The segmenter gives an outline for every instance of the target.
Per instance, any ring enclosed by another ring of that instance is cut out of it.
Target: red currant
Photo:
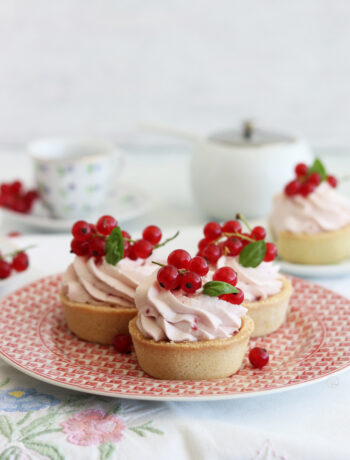
[[[196,273],[190,271],[186,271],[181,277],[180,284],[182,290],[187,293],[192,294],[196,292],[202,285],[202,281],[200,276]]]
[[[294,196],[300,193],[302,187],[302,183],[298,180],[293,180],[286,185],[284,191],[287,196]]]
[[[218,246],[212,243],[208,245],[203,249],[203,256],[211,263],[215,264],[220,257],[221,257],[222,253],[221,248]]]
[[[188,270],[189,270],[201,276],[205,276],[208,272],[209,271],[209,267],[205,259],[206,258],[204,258],[200,256],[195,256],[197,257],[192,258],[189,263],[188,266]]]
[[[316,186],[317,186],[321,183],[322,179],[320,174],[316,172],[312,172],[314,173],[311,173],[308,179],[308,182],[312,183]]]
[[[131,239],[131,236],[127,231],[123,230],[122,229],[121,233],[124,239]]]
[[[0,191],[2,195],[10,195],[11,193],[11,188],[10,184],[6,183],[2,183],[0,187]]]
[[[159,243],[162,237],[162,232],[160,228],[154,225],[149,225],[143,230],[143,234],[142,235],[144,239],[148,241],[153,245],[155,245]]]
[[[2,259],[0,259],[0,279],[5,279],[9,277],[12,269],[10,264],[4,260]]]
[[[16,195],[17,195],[21,192],[22,188],[22,184],[19,180],[12,182],[10,185],[10,193]]]
[[[310,182],[307,182],[303,184],[301,188],[301,195],[304,197],[306,197],[312,193],[313,193],[316,188],[316,186],[314,183]]]
[[[243,241],[236,238],[231,238],[227,240],[226,245],[229,251],[229,255],[231,256],[235,256],[239,254],[243,248],[244,246],[242,242]]]
[[[328,176],[327,179],[328,184],[332,187],[335,188],[337,187],[337,183],[338,183],[337,179],[333,176]]]
[[[71,242],[71,251],[77,255],[79,256],[83,256],[88,255],[89,251],[89,243],[86,241],[79,241],[75,239],[74,238]]]
[[[267,364],[269,360],[269,356],[267,350],[259,347],[255,347],[250,350],[249,355],[249,360],[253,367],[261,369],[262,368]]]
[[[129,248],[128,249],[128,255],[127,257],[132,260],[136,260],[137,258],[137,257],[134,250],[134,244],[130,244]]]
[[[161,287],[167,290],[172,290],[177,289],[180,285],[180,280],[181,276],[178,270],[175,266],[168,265],[159,269],[157,276],[158,283],[159,283]]]
[[[91,235],[91,228],[89,223],[85,221],[81,220],[75,223],[72,228],[72,234],[75,240],[80,241],[87,241],[90,239]]]
[[[179,269],[187,269],[190,261],[191,259],[191,255],[186,251],[182,249],[178,249],[173,251],[169,254],[169,255],[167,259],[168,264],[174,266]]]
[[[121,335],[117,335],[114,337],[114,341],[113,343],[115,348],[117,352],[125,354],[127,354],[131,353],[132,349],[132,340],[130,335],[126,334],[119,334]]]
[[[274,260],[277,255],[277,247],[275,244],[268,242],[266,244],[266,251],[264,259],[265,262],[270,262]]]
[[[30,209],[31,205],[30,205],[26,202],[20,197],[18,196],[15,200],[12,206],[12,209],[17,212],[24,213],[28,213]]]
[[[239,234],[242,230],[242,227],[239,221],[234,220],[230,220],[230,221],[225,222],[222,228],[222,231],[225,233],[234,233],[238,232]]]
[[[112,216],[108,215],[104,215],[99,218],[96,225],[98,232],[102,235],[103,235],[107,236],[111,234],[112,230],[118,226],[118,222]]]
[[[209,238],[214,239],[218,237],[222,234],[222,230],[220,224],[216,222],[208,222],[204,227],[203,232],[205,237]]]
[[[13,257],[11,265],[13,269],[14,269],[18,272],[20,272],[24,271],[28,268],[29,264],[29,260],[28,255],[24,252],[20,252]]]
[[[130,243],[129,241],[124,241],[124,258],[125,258],[129,257],[130,249],[131,244]]]
[[[238,288],[238,293],[222,294],[224,295],[219,296],[220,299],[230,303],[232,304],[239,305],[244,301],[244,295],[242,290]]]
[[[298,163],[295,168],[295,172],[297,176],[297,177],[301,177],[306,175],[308,171],[308,169],[307,165],[303,163]]]
[[[144,239],[138,239],[133,245],[133,249],[134,255],[138,258],[146,259],[147,258],[152,254],[153,248],[153,244],[148,241]]]
[[[232,285],[232,286],[236,286],[237,282],[237,273],[230,267],[221,267],[214,273],[213,278],[214,281],[220,281],[225,282]]]
[[[98,236],[94,238],[89,242],[89,255],[93,257],[97,257],[106,255],[105,254],[105,250],[106,242],[105,238],[101,236]]]
[[[254,227],[251,233],[251,237],[256,240],[264,240],[266,236],[266,231],[264,227],[260,226],[255,226],[257,227]]]
[[[198,249],[200,250],[204,249],[207,245],[211,243],[212,239],[210,238],[204,238],[200,240],[198,244]]]
[[[28,190],[23,196],[23,200],[31,206],[35,200],[37,200],[39,197],[39,195],[37,191],[35,190]]]

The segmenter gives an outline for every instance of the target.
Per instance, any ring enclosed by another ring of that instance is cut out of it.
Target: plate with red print
[[[261,370],[252,368],[246,356],[240,371],[232,377],[218,380],[196,381],[173,381],[157,380],[146,375],[139,367],[134,353],[126,355],[117,353],[113,347],[88,343],[78,339],[68,329],[58,297],[61,275],[54,275],[39,280],[18,290],[0,302],[0,354],[7,362],[30,376],[61,387],[106,396],[150,400],[203,400],[241,398],[288,390],[319,381],[341,371],[350,366],[350,300],[322,287],[297,278],[292,278],[294,290],[287,322],[276,332],[266,337],[251,339],[249,347],[259,346],[268,349],[271,362]]]

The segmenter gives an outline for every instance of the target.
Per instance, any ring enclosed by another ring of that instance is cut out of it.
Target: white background
[[[350,3],[346,0],[241,0],[51,0],[0,0],[0,144],[20,144],[34,137],[46,134],[92,134],[103,135],[120,142],[136,142],[135,127],[139,121],[153,120],[203,132],[214,130],[219,127],[234,125],[243,118],[252,117],[265,126],[303,134],[314,144],[343,146],[350,143],[350,88],[349,81],[350,59]]]

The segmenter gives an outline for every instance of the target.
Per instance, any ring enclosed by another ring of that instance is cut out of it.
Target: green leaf
[[[237,288],[228,283],[220,281],[210,281],[203,285],[203,294],[213,297],[219,296],[224,294],[237,293],[239,292]]]
[[[19,460],[22,456],[22,452],[20,448],[16,446],[10,446],[0,454],[0,460]]]
[[[327,173],[325,167],[319,158],[315,158],[314,162],[310,168],[308,170],[308,175],[309,175],[315,172],[320,174],[321,177],[323,181],[327,179]]]
[[[249,244],[244,247],[240,254],[239,261],[240,264],[245,267],[251,267],[255,268],[263,261],[266,253],[266,244],[264,240],[260,240]]]
[[[14,427],[12,422],[10,418],[4,415],[1,415],[0,418],[0,433],[4,436],[9,440],[11,440],[12,435],[14,431]]]
[[[109,460],[115,451],[115,445],[112,443],[104,443],[99,446],[100,460]]]
[[[36,442],[29,441],[28,442],[24,442],[25,447],[46,457],[51,460],[64,460],[64,457],[61,453],[54,445],[35,441]]]
[[[152,420],[141,425],[128,428],[131,430],[138,434],[138,435],[142,437],[146,437],[147,435],[146,433],[147,431],[155,434],[162,435],[164,434],[164,432],[152,426],[153,422]]]
[[[34,411],[30,410],[24,415],[24,417],[17,422],[17,425],[21,425],[23,424],[29,419],[33,412]]]
[[[21,434],[25,436],[32,433],[33,432],[39,428],[44,427],[48,430],[52,422],[57,416],[57,414],[53,413],[50,414],[46,415],[35,420],[26,426],[21,429]]]
[[[61,432],[62,430],[62,428],[57,428],[55,429],[47,429],[37,432],[29,434],[24,437],[23,437],[19,440],[22,442],[26,442],[31,440],[39,436],[56,432]]]
[[[123,237],[119,226],[113,229],[113,230],[107,239],[106,246],[106,261],[110,264],[115,265],[123,258],[124,254],[124,244]]]

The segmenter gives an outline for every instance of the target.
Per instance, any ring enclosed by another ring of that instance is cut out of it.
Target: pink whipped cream
[[[77,256],[65,272],[62,282],[62,288],[65,295],[72,301],[86,303],[96,305],[105,305],[135,308],[135,297],[136,289],[139,284],[144,278],[149,276],[157,267],[148,259],[138,259],[135,261],[127,258],[123,259],[114,266],[108,263],[103,259],[102,264],[96,264],[94,258],[86,259],[87,258]]]
[[[217,268],[228,266],[234,269],[238,276],[237,287],[241,289],[244,293],[244,301],[251,302],[264,299],[280,292],[282,288],[282,282],[279,273],[279,266],[271,262],[263,262],[255,268],[251,267],[243,267],[239,262],[239,257],[222,256],[217,263]]]
[[[300,195],[293,197],[287,197],[284,193],[277,195],[274,199],[273,210],[270,217],[270,222],[272,229],[277,236],[280,231],[288,231],[292,233],[303,234],[314,234],[327,231],[332,231],[340,229],[350,224],[350,202],[327,183],[323,182],[317,187],[315,191],[305,198]]]
[[[161,288],[156,280],[156,273],[141,282],[137,289],[135,301],[139,311],[137,325],[143,335],[156,341],[167,340],[175,342],[197,341],[231,337],[241,328],[242,318],[248,310],[240,305],[233,305],[216,297],[210,297],[199,292],[192,295],[185,295],[181,290],[169,291]]]

